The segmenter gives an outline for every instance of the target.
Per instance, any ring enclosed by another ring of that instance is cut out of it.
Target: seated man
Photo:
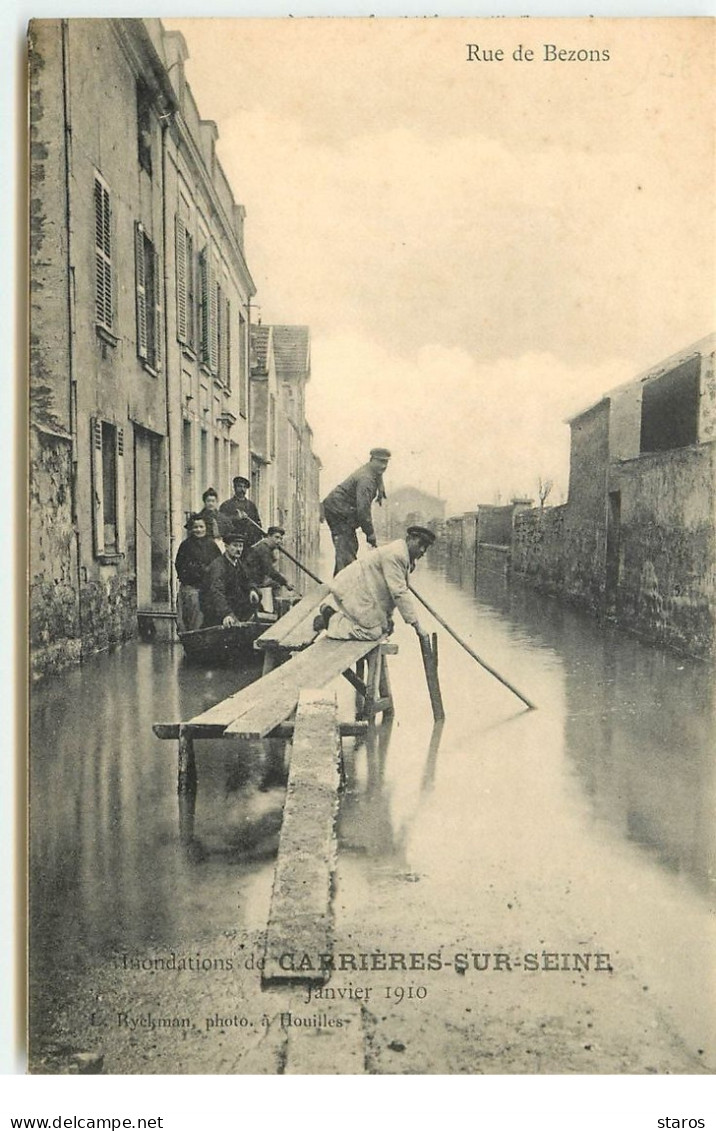
[[[290,590],[294,588],[276,567],[278,556],[278,549],[281,545],[286,530],[278,526],[270,526],[266,535],[247,550],[245,557],[245,566],[254,583],[258,588],[271,587],[274,597],[283,588]]]
[[[406,623],[410,624],[421,638],[428,635],[419,622],[415,603],[408,589],[409,577],[417,562],[435,540],[433,532],[424,527],[410,526],[405,537],[380,547],[366,557],[351,563],[335,576],[331,585],[331,596],[322,607],[313,627],[320,628],[326,627],[326,635],[333,639],[377,640],[392,629],[391,613],[397,607]]]
[[[225,553],[212,562],[206,574],[200,597],[205,627],[220,625],[230,627],[249,620],[259,603],[259,596],[241,560],[244,544],[243,536],[235,532],[229,532],[224,537]]]
[[[180,545],[176,555],[175,567],[180,586],[178,591],[177,612],[177,624],[180,632],[192,631],[202,627],[202,613],[200,605],[200,591],[207,571],[211,563],[221,558],[221,552],[212,538],[207,536],[206,524],[201,514],[194,514],[189,517],[185,527],[189,532],[187,537]]]

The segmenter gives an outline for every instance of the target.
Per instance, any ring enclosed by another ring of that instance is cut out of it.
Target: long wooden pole
[[[518,697],[530,709],[536,709],[536,705],[520,692],[485,661],[467,644],[443,618],[413,587],[408,587],[413,594],[427,610],[442,626],[465,650],[470,656]]]
[[[323,584],[322,580],[282,546],[278,546],[278,550],[283,554],[300,569],[319,585]],[[244,518],[247,520],[265,537],[266,533],[259,524],[252,519],[248,515],[244,514]]]

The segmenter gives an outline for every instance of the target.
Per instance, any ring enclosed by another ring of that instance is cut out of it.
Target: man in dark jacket
[[[178,593],[177,620],[179,632],[194,631],[202,626],[202,615],[199,595],[207,571],[212,562],[221,557],[221,552],[212,538],[207,536],[206,524],[201,514],[192,514],[186,524],[189,534],[179,547],[175,561],[175,567],[180,586]]]
[[[245,545],[247,549],[262,537],[261,520],[256,505],[246,496],[251,483],[244,477],[238,476],[233,479],[234,495],[229,499],[224,501],[219,508],[221,513],[231,518],[233,530],[243,535]]]
[[[246,569],[257,587],[261,588],[270,586],[275,595],[282,587],[293,591],[293,587],[277,568],[278,550],[281,545],[285,533],[284,529],[278,526],[270,526],[265,537],[256,542],[246,553],[245,558]]]
[[[330,492],[323,502],[323,514],[331,532],[336,557],[334,575],[357,558],[358,548],[357,529],[362,528],[369,546],[376,547],[376,539],[372,519],[372,502],[377,501],[380,505],[386,496],[382,479],[392,453],[384,448],[373,448],[370,453],[370,460]]]
[[[244,546],[243,537],[234,531],[225,536],[225,553],[212,563],[206,573],[201,592],[201,604],[205,627],[220,625],[231,627],[249,619],[259,604],[259,595],[250,578],[241,559]]]

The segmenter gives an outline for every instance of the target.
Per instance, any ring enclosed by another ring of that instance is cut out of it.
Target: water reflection
[[[194,896],[195,868],[186,866],[221,856],[233,865],[254,869],[274,853],[284,793],[283,751],[269,744],[242,745],[228,741],[196,744],[200,792],[177,813],[177,742],[155,739],[151,724],[189,719],[238,689],[250,676],[231,670],[203,671],[186,667],[179,650],[167,645],[135,644],[97,659],[34,689],[31,707],[30,867],[32,960],[37,969],[57,959],[59,950],[71,965],[81,953],[167,940],[171,944],[202,929]],[[234,903],[232,926],[242,919]],[[225,881],[214,873],[210,879],[221,887]]]
[[[411,811],[402,813],[398,822],[393,803],[393,786],[386,774],[387,762],[394,722],[393,717],[387,717],[380,726],[370,725],[365,740],[355,744],[352,750],[343,744],[344,790],[340,805],[337,827],[339,846],[341,850],[365,854],[372,859],[393,858],[405,862],[405,848],[411,828],[423,798],[433,787],[444,722],[435,723],[431,734],[417,800]]]
[[[463,589],[474,597],[476,616],[496,614],[515,640],[550,651],[562,670],[564,697],[564,753],[596,820],[636,845],[662,867],[690,878],[704,891],[716,880],[716,779],[713,754],[716,731],[716,693],[713,669],[708,664],[682,657],[639,640],[610,624],[601,624],[592,617],[518,583],[510,584],[500,572],[479,569]]]

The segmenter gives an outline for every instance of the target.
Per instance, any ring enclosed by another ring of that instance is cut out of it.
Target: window
[[[147,87],[142,83],[138,81],[136,90],[137,102],[137,128],[138,160],[141,168],[145,170],[150,177],[152,173],[152,147],[151,96]]]
[[[213,373],[217,373],[218,357],[218,334],[217,285],[208,247],[205,247],[199,255],[199,334],[200,362]]]
[[[160,274],[157,254],[141,223],[137,223],[135,227],[136,308],[137,312],[137,353],[153,370],[159,369],[161,360],[161,333]]]
[[[242,416],[247,417],[248,401],[248,380],[246,320],[240,312],[239,317],[238,366],[239,374],[239,409]]]
[[[644,384],[642,398],[640,449],[642,453],[670,450],[691,445],[697,442],[699,394],[700,357],[695,357],[660,376]]]
[[[115,557],[124,553],[126,537],[125,516],[124,449],[123,429],[98,418],[94,418],[91,423],[93,498],[93,528],[95,556],[100,557]]]
[[[175,222],[176,293],[177,297],[177,339],[192,350],[195,346],[195,263],[193,238],[182,218],[177,215]]]
[[[113,285],[110,196],[108,186],[95,174],[94,188],[95,218],[96,282],[96,324],[107,331],[112,331],[113,321]]]
[[[271,393],[269,400],[269,453],[271,460],[275,459],[276,455],[276,397]]]

